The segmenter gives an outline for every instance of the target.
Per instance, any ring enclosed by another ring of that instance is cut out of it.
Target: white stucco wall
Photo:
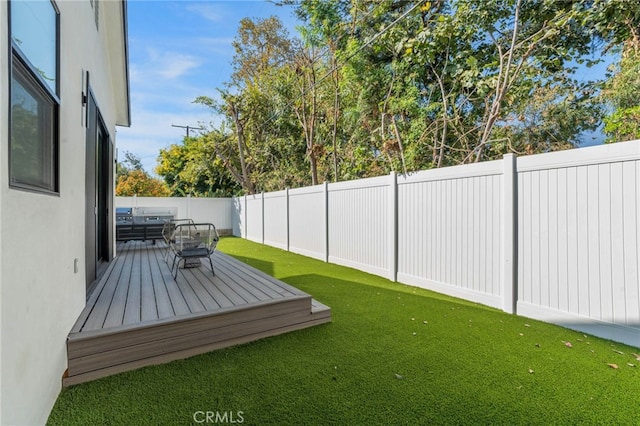
[[[115,138],[115,104],[111,94],[113,90],[105,51],[104,18],[100,23],[100,33],[96,29],[90,1],[76,2],[56,1],[60,12],[60,196],[46,195],[10,189],[8,179],[8,136],[7,132],[8,114],[7,89],[9,85],[8,77],[7,2],[0,4],[0,168],[0,313],[1,350],[0,424],[44,424],[61,388],[61,379],[67,367],[65,338],[85,304],[85,118],[85,110],[81,101],[84,71],[91,73],[91,85],[111,137]],[[74,272],[74,260],[79,260],[79,270]]]
[[[3,265],[4,222],[4,210],[5,188],[7,185],[7,174],[4,169],[8,163],[7,154],[8,128],[5,124],[8,116],[8,103],[5,101],[8,97],[9,80],[7,73],[3,70],[8,70],[7,41],[8,35],[6,31],[0,29],[0,71],[0,93],[0,118],[2,125],[0,125],[0,237],[0,424],[3,424],[4,412],[4,374],[5,366],[3,358],[4,346],[4,323],[4,312],[3,307],[4,303],[3,286],[4,280],[2,271],[4,270]],[[7,28],[7,9],[0,3],[0,28]]]

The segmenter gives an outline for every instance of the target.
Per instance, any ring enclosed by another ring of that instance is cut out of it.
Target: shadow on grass
[[[317,292],[326,287],[351,289],[360,286],[381,290],[389,290],[397,293],[410,295],[442,301],[457,305],[473,307],[499,312],[497,309],[473,302],[457,298],[422,288],[391,281],[387,279],[351,268],[322,262],[312,259],[305,259],[305,262],[312,262],[307,269],[314,269],[319,270],[324,269],[334,274],[327,274],[311,273],[276,277],[274,262],[268,262],[258,258],[235,254],[229,254],[234,258],[312,295],[317,298]],[[351,296],[348,291],[346,296]]]
[[[274,276],[274,263],[267,261],[250,257],[240,255],[225,253],[236,259],[252,267],[268,274],[269,275]]]

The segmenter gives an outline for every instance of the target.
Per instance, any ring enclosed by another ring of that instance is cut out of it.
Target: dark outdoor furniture
[[[217,231],[214,225],[210,223],[187,223],[177,223],[169,240],[169,244],[174,254],[171,270],[175,268],[174,279],[176,279],[181,260],[183,260],[183,267],[194,266],[189,263],[190,260],[197,260],[196,265],[199,265],[199,259],[203,258],[207,258],[210,263],[212,273],[215,274],[211,257],[217,245],[219,238]]]
[[[168,219],[164,224],[162,230],[162,236],[167,247],[164,257],[165,262],[167,262],[172,248],[171,245],[174,235],[177,224],[187,224],[196,225],[192,219]]]
[[[162,233],[165,222],[174,218],[176,209],[168,207],[138,207],[134,208],[128,207],[120,207],[116,209],[116,241],[142,240],[143,241],[152,240],[155,245],[155,240],[164,238]]]

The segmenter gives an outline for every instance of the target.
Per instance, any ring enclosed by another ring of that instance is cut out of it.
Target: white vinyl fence
[[[424,171],[400,177],[393,173],[388,176],[322,185],[243,197],[233,200],[233,234],[255,241],[330,262],[352,267],[397,281],[418,286],[492,306],[508,312],[556,323],[640,347],[640,287],[639,264],[640,248],[640,140],[518,158],[508,154],[502,160]]]
[[[602,334],[612,339],[626,341],[640,348],[640,277],[639,273],[640,215],[640,145],[635,141],[518,159],[518,313],[598,334]]]
[[[172,207],[177,209],[177,214],[176,218],[190,218],[199,223],[213,223],[220,234],[232,234],[233,218],[235,214],[234,203],[234,199],[230,198],[205,198],[183,197],[116,197],[115,207]]]

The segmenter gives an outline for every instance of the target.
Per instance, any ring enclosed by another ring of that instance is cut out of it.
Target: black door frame
[[[113,145],[93,92],[87,82],[86,141],[85,190],[86,198],[85,221],[85,254],[87,298],[93,288],[93,285],[100,277],[113,257],[113,215],[113,158],[114,152]]]

